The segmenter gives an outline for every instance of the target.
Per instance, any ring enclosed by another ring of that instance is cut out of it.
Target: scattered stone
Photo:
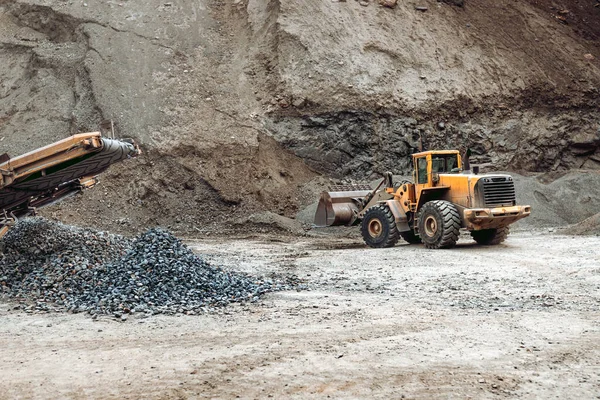
[[[424,6],[415,6],[415,8],[416,10],[424,12],[428,10],[428,7]]]
[[[303,107],[305,104],[305,99],[301,98],[297,98],[299,99],[295,99],[292,103],[293,106],[297,108]]]
[[[584,57],[586,60],[591,61],[595,59],[595,57],[591,54],[587,53],[589,54],[585,54]]]
[[[397,4],[397,0],[379,0],[379,4],[385,7],[392,8],[394,8]]]

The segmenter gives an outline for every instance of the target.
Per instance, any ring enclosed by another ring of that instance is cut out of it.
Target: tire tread
[[[361,227],[361,232],[366,244],[374,248],[387,248],[395,246],[399,239],[400,234],[399,234],[393,214],[387,205],[378,204],[368,209],[363,220]],[[370,243],[369,241],[368,224],[365,224],[364,221],[368,221],[373,214],[378,214],[388,226],[388,234],[384,241],[380,243]]]
[[[419,219],[420,221],[422,215],[430,209],[435,209],[441,214],[442,220],[442,227],[443,231],[439,240],[434,243],[428,243],[425,239],[423,242],[427,248],[434,249],[445,249],[454,247],[458,239],[461,226],[461,220],[460,215],[456,207],[450,202],[443,200],[435,200],[425,203],[421,210]]]
[[[507,226],[501,228],[484,230],[476,231],[471,231],[471,235],[476,242],[481,245],[498,245],[504,242],[510,232],[510,228]]]

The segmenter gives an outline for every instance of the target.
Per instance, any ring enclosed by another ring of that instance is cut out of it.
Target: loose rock
[[[21,221],[3,238],[4,254],[0,261],[0,287],[9,297],[33,303],[35,311],[54,311],[87,312],[91,314],[109,314],[126,321],[129,313],[195,314],[234,302],[255,302],[266,292],[291,289],[294,284],[264,279],[226,270],[209,264],[167,231],[160,228],[151,229],[133,240],[116,235],[68,226],[39,218],[32,218]]]
[[[397,4],[397,0],[379,0],[379,4],[385,7],[392,8],[394,8]]]

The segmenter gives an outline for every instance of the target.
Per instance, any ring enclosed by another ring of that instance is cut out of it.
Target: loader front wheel
[[[460,216],[456,207],[451,202],[440,200],[436,200],[425,203],[421,209],[418,220],[419,236],[427,248],[434,249],[441,249],[450,248],[454,246],[458,240],[461,223]]]
[[[475,231],[471,231],[471,235],[476,242],[481,245],[497,245],[501,243],[505,240],[509,233],[509,227],[502,227],[504,228],[490,229]]]
[[[399,234],[396,226],[395,219],[389,207],[382,205],[375,205],[367,210],[361,224],[361,232],[364,240],[367,245],[374,248],[380,248],[393,247],[397,242],[399,238]]]

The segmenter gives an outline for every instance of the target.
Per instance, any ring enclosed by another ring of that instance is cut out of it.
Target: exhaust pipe
[[[463,172],[464,174],[468,174],[471,172],[470,157],[472,153],[470,149],[471,148],[468,148],[463,159]]]

